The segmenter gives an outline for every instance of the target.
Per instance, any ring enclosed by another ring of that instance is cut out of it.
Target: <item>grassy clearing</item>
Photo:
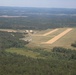
[[[55,32],[53,32],[53,33],[46,36],[31,36],[33,40],[32,42],[38,43],[39,41],[39,43],[48,41],[49,40],[57,35],[65,30],[67,28],[59,28],[59,30]],[[50,29],[50,31],[51,31],[51,30]]]
[[[41,44],[41,42],[45,42],[49,40],[59,34],[67,29],[68,28],[59,28],[59,30],[55,32],[44,37],[45,36],[31,36],[32,40],[33,39],[27,46],[29,49],[29,47],[32,48],[45,48],[46,51],[52,51],[50,50],[54,47],[64,47],[65,48],[76,49],[76,48],[73,48],[71,45],[72,43],[76,41],[76,28],[73,28],[72,31],[71,31],[62,37],[52,44]],[[16,53],[22,55],[24,55],[28,57],[39,58],[43,58],[45,57],[41,57],[39,52],[37,52],[23,48],[9,48],[11,49],[7,49],[6,51],[12,53]]]
[[[76,49],[72,47],[71,48],[71,44],[76,41],[76,28],[72,28],[74,29],[67,34],[54,43],[50,46],[61,46],[62,47]]]
[[[45,30],[41,30],[37,31],[37,35],[41,35],[42,33],[42,35],[48,32],[54,30],[52,29],[49,29]]]
[[[65,35],[72,30],[72,28],[68,28],[68,29],[64,31],[50,40],[44,43],[45,44],[52,44],[58,40]]]
[[[31,37],[33,40],[26,46],[31,47],[37,47],[46,48],[50,48],[50,49],[54,47],[60,47],[69,48],[76,49],[72,47],[71,48],[71,43],[75,42],[76,40],[76,28],[73,28],[72,31],[71,31],[62,37],[52,44],[51,45],[49,44],[50,45],[45,45],[44,43],[44,45],[40,43],[42,42],[46,42],[59,34],[67,29],[68,28],[58,28],[58,31],[55,32],[46,36],[31,36]],[[45,31],[45,33],[46,33],[46,32]],[[41,32],[41,34],[42,34],[42,33]]]
[[[41,43],[43,42],[45,42],[56,36],[57,35],[65,30],[66,28],[58,28],[58,30],[55,32],[46,36],[31,36],[32,40],[29,44],[27,45],[28,47],[30,46],[30,47],[36,47],[37,46],[37,47],[43,47],[43,46],[47,46],[47,45],[42,45]],[[47,33],[47,31],[49,32],[50,31],[54,29],[49,29],[49,30],[46,30],[46,32],[45,33]],[[42,32],[41,33],[43,35]],[[44,32],[44,31],[43,31]],[[40,33],[40,32],[39,33]]]
[[[9,48],[11,49],[7,49],[6,51],[12,53],[16,53],[22,55],[27,55],[25,56],[30,57],[37,58],[39,55],[39,53],[28,50],[26,50],[23,48]]]
[[[43,37],[41,40],[44,42],[46,42],[54,37],[64,31],[66,28],[59,28],[58,31],[57,31],[53,33]]]
[[[42,33],[40,34],[36,34],[32,36],[46,36],[53,33],[59,29],[54,29],[52,30],[51,30],[43,34]]]
[[[44,34],[42,35],[45,36],[46,36],[53,33],[57,31],[59,29],[55,29],[51,31]]]

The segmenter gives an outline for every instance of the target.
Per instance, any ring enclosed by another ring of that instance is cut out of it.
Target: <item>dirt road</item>
[[[59,29],[55,29],[47,33],[43,34],[43,36],[46,36],[58,30]]]
[[[52,44],[63,36],[72,30],[72,28],[69,28],[67,29],[61,33],[50,40],[49,41],[42,43],[45,44]]]
[[[0,31],[11,32],[18,32],[16,30],[10,29],[0,29]]]
[[[55,29],[51,31],[41,35],[41,34],[36,35],[38,34],[32,36],[46,36],[53,33],[54,32],[58,30],[59,29]]]

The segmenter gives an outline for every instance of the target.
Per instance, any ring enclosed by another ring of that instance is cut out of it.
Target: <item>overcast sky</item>
[[[76,0],[0,0],[0,6],[13,6],[26,7],[44,7],[57,8],[76,8]]]

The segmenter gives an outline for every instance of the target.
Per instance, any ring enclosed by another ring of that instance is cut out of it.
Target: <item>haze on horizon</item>
[[[17,7],[38,7],[51,8],[76,8],[76,0],[0,0],[0,6],[10,6],[14,7],[12,6]]]

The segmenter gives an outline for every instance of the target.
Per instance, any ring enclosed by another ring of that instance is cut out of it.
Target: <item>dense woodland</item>
[[[22,33],[16,33],[0,32],[0,75],[76,75],[76,50],[67,49],[59,47],[55,47],[48,52],[48,51],[42,48],[29,48],[24,45],[28,44],[29,43],[19,39],[24,37]],[[31,8],[20,8],[0,7],[0,15],[17,16],[27,16],[29,17],[21,18],[23,17],[15,18],[4,18],[0,17],[0,26],[1,30],[3,28],[8,29],[6,28],[15,29],[44,29],[60,27],[76,27],[76,9],[49,9]],[[39,56],[37,58],[27,57],[26,55],[22,55],[14,53],[7,52],[7,51],[5,50],[10,48],[23,48],[24,50],[31,51],[39,53]],[[74,43],[72,43],[71,46],[76,47],[76,42]],[[66,14],[64,15],[59,15],[61,14]]]
[[[23,37],[23,35],[19,33],[12,33],[4,32],[0,32],[0,74],[3,75],[76,75],[76,50],[67,49],[59,47],[56,47],[51,50],[50,48],[50,52],[46,51],[45,49],[39,48],[34,48],[34,49],[26,47],[26,46],[24,45],[28,43],[18,39]],[[11,47],[20,48],[24,48],[24,50],[31,51],[39,53],[39,54],[38,58],[27,57],[25,54],[24,56],[19,54],[7,52],[6,51],[7,48],[13,48]]]
[[[46,50],[46,52],[42,50],[41,55],[42,56],[47,57],[44,59],[40,59],[38,58],[36,59],[29,57],[18,55],[13,53],[13,54],[5,52],[4,50],[0,50],[0,74],[3,75],[76,75],[76,51],[67,49],[59,48],[55,48],[51,51],[53,52],[47,52]]]
[[[65,16],[55,15],[33,15],[29,16],[25,18],[0,18],[0,28],[1,28],[5,29],[3,28],[7,29],[5,28],[10,29],[8,28],[15,29],[36,29],[37,30],[38,29],[39,30],[53,28],[67,27],[75,27],[76,25],[76,16],[67,16],[63,15]]]
[[[42,29],[40,30],[45,29],[51,28],[62,27],[75,27],[76,25],[76,9],[67,9],[61,8],[63,9],[59,8],[18,8],[14,7],[16,8],[12,7],[0,7],[0,16],[27,16],[25,17],[19,17],[15,18],[17,17],[11,18],[10,17],[8,18],[2,17],[4,18],[0,17],[0,28],[5,28],[20,29]]]
[[[22,40],[19,39],[25,37],[20,33],[12,33],[4,32],[0,32],[0,49],[3,50],[7,48],[15,47],[18,48],[24,47],[24,45],[25,45],[29,42],[26,42]]]

